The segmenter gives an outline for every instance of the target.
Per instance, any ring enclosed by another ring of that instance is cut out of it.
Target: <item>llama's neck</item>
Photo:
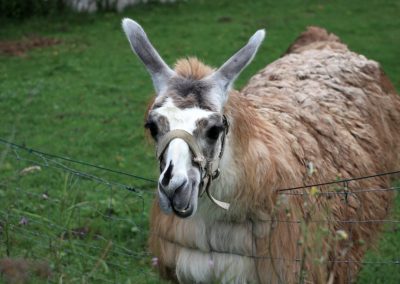
[[[228,280],[224,280],[224,276],[235,275],[237,283],[257,282],[258,276],[257,263],[254,257],[258,254],[267,256],[273,253],[276,257],[281,254],[280,248],[287,248],[289,243],[288,238],[294,236],[293,231],[289,232],[284,230],[280,227],[274,229],[276,239],[271,239],[277,248],[270,252],[267,246],[270,236],[271,220],[271,209],[275,196],[273,190],[278,185],[280,180],[288,176],[282,168],[286,160],[283,147],[275,146],[282,138],[275,126],[268,123],[250,102],[239,93],[232,93],[225,109],[225,113],[230,123],[230,130],[226,138],[225,150],[220,163],[221,174],[219,178],[213,181],[211,191],[214,197],[223,201],[229,202],[232,207],[227,211],[217,206],[205,195],[199,199],[197,212],[194,216],[184,219],[162,213],[156,201],[153,207],[152,220],[152,251],[160,251],[160,257],[166,265],[174,268],[179,279],[183,282],[232,282]],[[273,283],[277,282],[271,265],[268,263],[263,266],[263,273],[267,274],[266,279]],[[284,271],[280,263],[275,265],[278,271]]]
[[[262,117],[248,99],[243,99],[239,92],[233,91],[225,108],[225,112],[230,124],[230,130],[227,137],[224,153],[220,163],[221,175],[213,184],[211,189],[213,194],[217,199],[231,203],[230,213],[226,212],[207,201],[203,198],[200,202],[203,213],[214,218],[219,215],[224,219],[228,218],[239,219],[247,218],[255,208],[265,208],[271,209],[274,203],[274,195],[273,190],[282,187],[296,175],[287,169],[287,161],[291,158],[291,154],[287,153],[284,139],[275,125],[271,124]]]

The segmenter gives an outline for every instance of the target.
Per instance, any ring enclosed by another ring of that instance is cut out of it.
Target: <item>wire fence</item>
[[[157,283],[161,281],[152,270],[152,265],[156,265],[147,249],[148,225],[149,213],[156,183],[154,179],[111,169],[66,157],[43,152],[10,142],[0,138],[0,227],[1,247],[0,272],[5,280],[11,283],[30,283],[34,281],[62,282],[103,283]],[[352,184],[365,180],[398,175],[399,171],[368,176],[340,179],[329,182],[276,190],[279,195],[285,198],[299,198],[303,203],[318,198],[335,199],[346,204],[345,208],[352,210],[352,205],[358,197],[368,194],[381,194],[400,191],[400,186],[352,189]],[[335,240],[353,243],[351,237],[354,226],[371,225],[383,225],[390,242],[399,242],[400,221],[395,218],[385,219],[336,219],[329,210],[322,214],[321,209],[309,205],[310,218],[300,219],[272,215],[271,220],[264,220],[273,226],[281,223],[305,227],[314,224],[324,228],[323,224],[338,226],[347,226],[345,231],[339,230]],[[341,258],[324,260],[323,265],[354,265],[372,267],[381,266],[388,267],[389,271],[400,271],[400,251],[394,252],[391,258],[365,258],[361,260]],[[287,259],[254,253],[248,257],[298,263],[301,267],[299,282],[304,283],[307,277],[302,275],[304,255],[304,250],[300,250],[293,259]],[[346,280],[350,284],[356,280],[349,267]]]
[[[151,270],[151,257],[147,251],[148,219],[148,211],[154,190],[154,181],[149,179],[87,163],[27,148],[1,139],[0,158],[0,234],[2,242],[0,271],[6,281],[13,283],[28,283],[45,280],[50,282],[149,283],[155,283],[159,280]],[[126,177],[129,183],[121,183],[121,177]]]

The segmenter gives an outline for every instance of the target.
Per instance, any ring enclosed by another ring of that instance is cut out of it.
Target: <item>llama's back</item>
[[[256,105],[259,113],[266,120],[272,122],[287,133],[286,137],[299,161],[305,162],[312,161],[320,169],[334,166],[345,177],[389,171],[395,169],[400,163],[399,141],[400,137],[400,98],[396,93],[395,89],[381,69],[378,63],[348,50],[344,44],[340,43],[337,37],[325,32],[328,40],[324,41],[319,37],[307,41],[303,36],[299,37],[301,45],[294,43],[285,56],[269,65],[253,77],[241,93]],[[312,27],[305,34],[321,33],[322,29]],[[296,148],[302,149],[299,153]]]
[[[378,63],[352,52],[335,36],[321,29],[313,27],[299,37],[282,58],[272,63],[252,78],[249,83],[241,92],[252,104],[261,119],[273,125],[268,131],[274,136],[274,130],[285,152],[280,153],[286,158],[276,157],[277,161],[291,163],[290,168],[297,168],[303,174],[293,178],[287,178],[290,183],[281,182],[281,186],[290,187],[313,183],[330,181],[336,178],[358,177],[372,174],[397,170],[400,165],[400,99],[391,83],[381,69]],[[390,190],[360,194],[350,194],[346,201],[339,197],[329,198],[323,196],[316,201],[319,208],[331,208],[328,217],[334,220],[332,230],[344,230],[349,232],[352,243],[350,251],[342,258],[358,263],[366,249],[361,243],[371,243],[379,230],[380,224],[369,223],[346,225],[336,221],[355,220],[377,220],[386,218],[394,195]],[[390,186],[390,180],[386,177],[349,182],[350,190],[386,188]],[[333,261],[328,266],[335,283],[345,281],[348,264],[335,265]],[[357,264],[350,268],[352,276],[360,268]],[[338,251],[349,249],[345,244],[339,243]],[[307,173],[307,168],[311,165],[317,170],[313,173]],[[293,203],[302,205],[303,200],[293,198]],[[331,259],[339,256],[330,254]],[[329,277],[325,274],[323,278]]]

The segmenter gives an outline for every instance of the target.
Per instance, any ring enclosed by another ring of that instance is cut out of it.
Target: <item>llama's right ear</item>
[[[131,45],[132,49],[142,61],[150,74],[151,75],[156,92],[159,94],[165,89],[170,78],[173,76],[174,72],[163,60],[155,49],[150,42],[146,34],[141,26],[137,23],[131,19],[125,18],[122,22],[122,26],[125,33]]]
[[[220,67],[215,73],[211,75],[211,78],[221,90],[221,106],[225,103],[227,99],[227,95],[233,83],[238,76],[245,67],[251,62],[255,55],[265,36],[265,30],[258,30],[249,40],[247,44],[243,47]]]

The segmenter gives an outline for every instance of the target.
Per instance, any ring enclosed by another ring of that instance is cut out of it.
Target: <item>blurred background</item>
[[[146,142],[143,127],[145,109],[153,94],[152,83],[145,69],[132,52],[121,27],[121,19],[128,16],[140,23],[163,58],[171,65],[180,57],[195,56],[216,68],[244,44],[257,29],[266,28],[267,36],[254,61],[242,74],[235,85],[239,89],[259,70],[282,55],[295,38],[310,25],[320,26],[337,35],[354,51],[379,62],[398,90],[400,86],[400,1],[393,0],[335,1],[288,0],[274,1],[256,0],[252,1],[204,0],[195,1],[93,0],[0,0],[0,245],[0,281],[11,283],[74,282],[157,283],[161,281],[151,268],[158,264],[147,251],[148,216],[157,176],[157,166],[152,143]],[[357,283],[400,283],[400,223],[393,222],[385,226],[385,233],[375,248],[368,253]],[[400,220],[400,201],[398,196],[392,219]]]

